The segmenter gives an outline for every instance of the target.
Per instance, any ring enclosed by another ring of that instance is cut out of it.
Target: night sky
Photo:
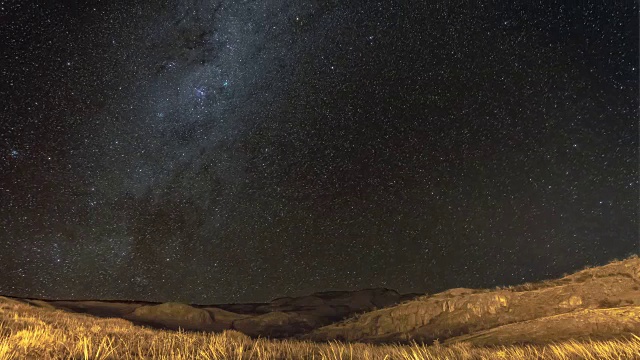
[[[3,0],[0,6],[0,295],[76,299],[120,299],[206,303],[266,301],[275,297],[331,290],[387,287],[403,292],[434,292],[453,287],[491,287],[544,279],[633,254],[639,250],[638,115],[638,3],[634,1],[580,1],[568,6],[515,2],[501,8],[481,2],[286,0],[95,1],[91,2]]]

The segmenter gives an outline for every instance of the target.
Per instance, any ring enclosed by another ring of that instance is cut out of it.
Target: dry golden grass
[[[19,359],[200,359],[208,360],[217,359],[325,359],[329,360],[346,359],[400,359],[404,360],[439,359],[640,359],[640,337],[634,335],[630,338],[606,341],[567,342],[541,346],[510,346],[490,348],[475,348],[468,344],[442,345],[427,346],[416,344],[410,346],[353,344],[336,342],[320,344],[305,341],[252,339],[236,331],[229,331],[219,334],[191,333],[154,330],[133,325],[123,319],[103,319],[80,314],[72,314],[57,310],[43,309],[16,302],[4,301],[0,298],[0,360]]]

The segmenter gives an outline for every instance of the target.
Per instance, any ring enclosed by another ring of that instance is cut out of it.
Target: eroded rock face
[[[509,289],[493,290],[453,289],[431,296],[418,297],[414,300],[390,308],[370,312],[358,317],[317,329],[304,338],[323,341],[337,339],[352,341],[381,342],[414,340],[429,343],[436,339],[442,340],[507,324],[567,313],[583,309],[608,308],[623,305],[640,305],[640,259],[636,258],[580,272],[561,279]]]
[[[571,339],[607,339],[626,334],[640,334],[640,306],[630,306],[621,308],[601,309],[588,309],[521,322],[501,326],[472,334],[452,338],[446,341],[445,344],[460,342],[466,342],[476,346],[488,346],[518,344],[526,343],[531,344],[542,344],[554,341],[561,341]]]
[[[215,325],[208,311],[200,309],[184,304],[171,302],[157,305],[147,306],[141,306],[135,309],[132,314],[126,316],[127,319],[138,322],[146,323],[150,325],[164,327],[170,329],[176,329],[181,328],[187,330],[209,331],[222,330],[223,328]]]

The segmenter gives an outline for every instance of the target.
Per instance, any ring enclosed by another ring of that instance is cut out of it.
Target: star
[[[195,88],[195,93],[197,98],[199,99],[203,99],[206,97],[207,93],[206,88],[202,87],[199,87]]]
[[[120,6],[80,3],[75,11],[63,11],[67,5],[45,6],[29,1],[4,3],[8,24],[0,40],[4,52],[2,77],[11,88],[0,107],[1,191],[3,235],[0,239],[0,289],[15,289],[15,295],[88,298],[98,296],[170,302],[178,290],[191,302],[261,301],[318,291],[387,285],[402,292],[432,292],[452,287],[480,287],[539,280],[637,250],[637,128],[638,90],[637,3],[612,1],[562,8],[550,6],[473,7],[462,4],[450,9],[424,2],[340,2],[274,0],[267,2],[228,1],[144,2]],[[214,284],[218,292],[199,288],[199,282]]]

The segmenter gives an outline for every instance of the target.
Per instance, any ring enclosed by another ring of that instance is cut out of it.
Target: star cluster
[[[0,1],[1,77],[0,134],[0,294],[31,297],[125,299],[203,303],[260,301],[323,290],[387,287],[404,292],[433,292],[452,287],[485,287],[539,280],[638,252],[638,4],[633,1],[557,6],[535,4],[481,5],[461,1],[406,3],[395,1],[184,1],[76,2]]]

